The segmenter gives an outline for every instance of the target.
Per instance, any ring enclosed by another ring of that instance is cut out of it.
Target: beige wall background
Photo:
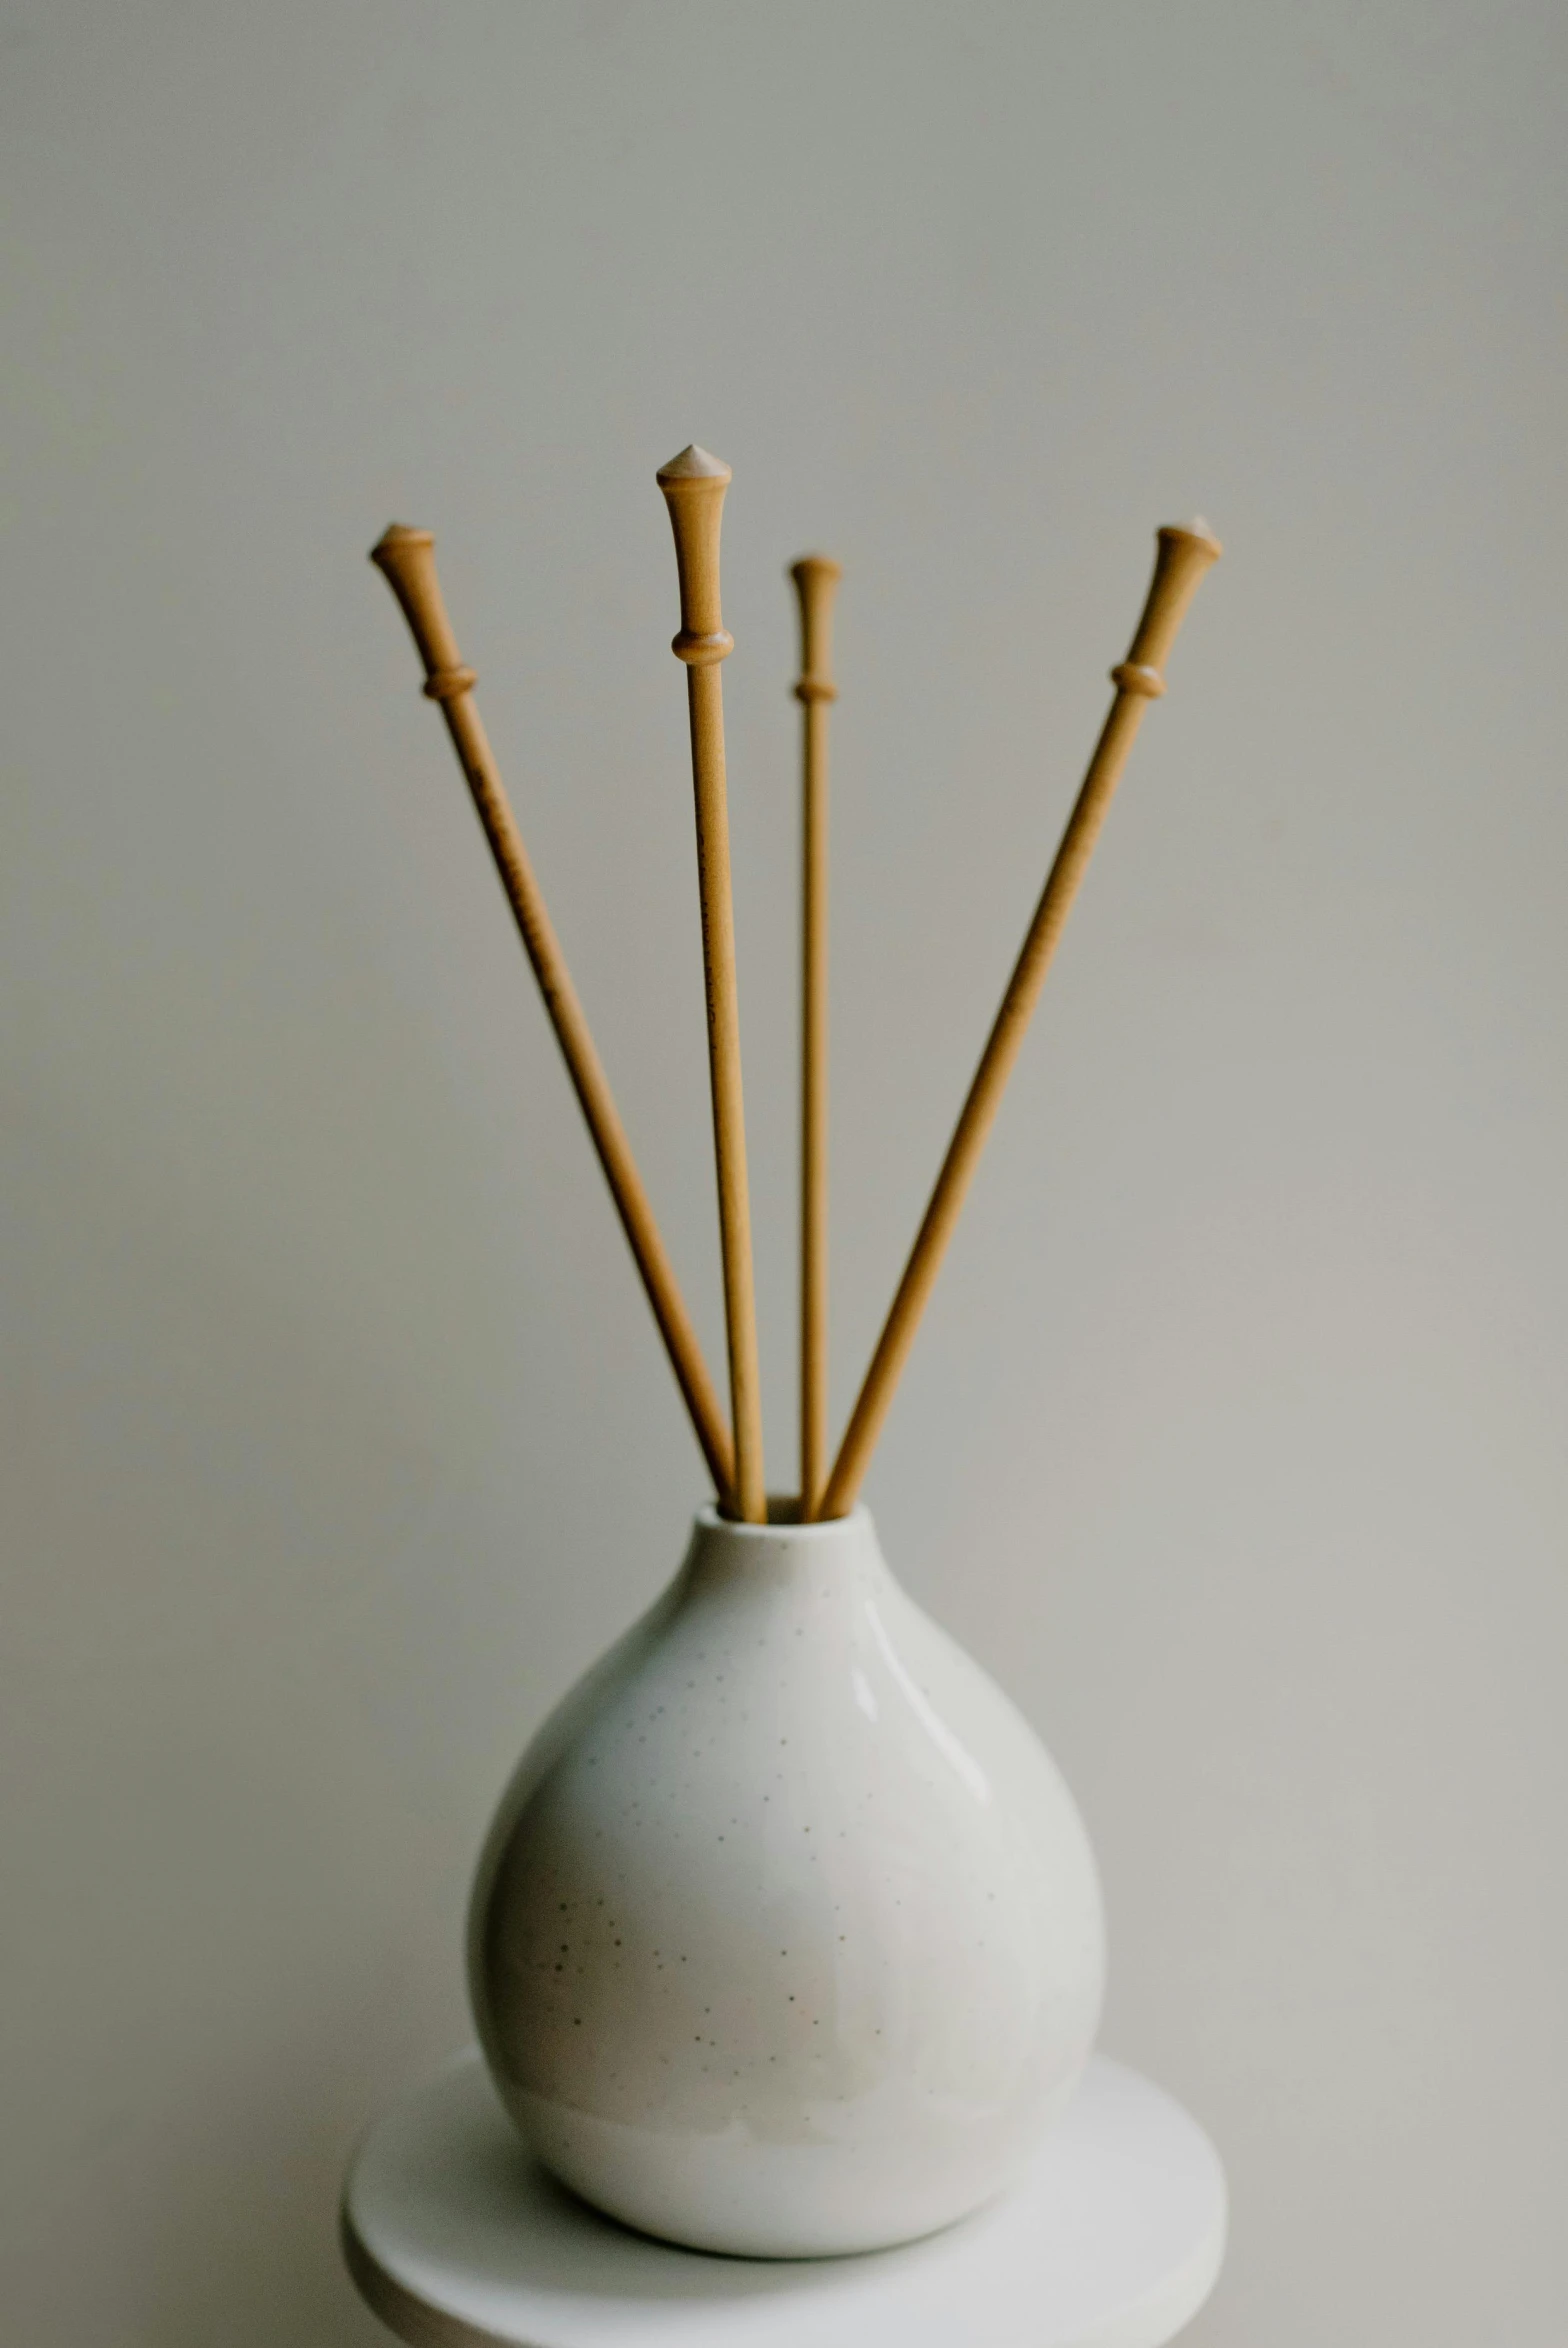
[[[999,1676],[1062,1761],[1092,1826],[1114,1933],[1107,2044],[1156,2073],[1202,2116],[1227,2154],[1235,2247],[1201,2348],[1562,2338],[1561,2208],[1568,2178],[1568,794],[1564,794],[1564,18],[1548,4],[485,6],[280,0],[265,8],[7,0],[0,111],[8,205],[4,631],[9,1462],[3,1639],[3,2283],[7,2333],[32,2348],[345,2348],[381,2337],[340,2279],[334,2197],[367,2114],[465,2032],[459,1968],[465,1880],[493,1798],[520,1745],[564,1686],[669,1576],[700,1467],[405,629],[364,555],[389,517],[433,526],[462,645],[684,1281],[720,1350],[688,773],[668,528],[655,466],[693,436],[735,469],[725,525],[734,846],[768,1421],[776,1479],[793,1455],[794,621],[783,566],[810,545],[844,563],[836,731],[835,1416],[855,1385],[1124,649],[1161,521],[1202,507],[1229,551],[1204,590],[1150,718],[881,1449],[869,1493],[897,1568]]]

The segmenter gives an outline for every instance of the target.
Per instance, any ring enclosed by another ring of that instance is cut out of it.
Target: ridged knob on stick
[[[407,620],[427,675],[424,692],[440,705],[476,808],[687,1408],[722,1502],[730,1496],[734,1469],[728,1430],[607,1081],[472,696],[475,674],[461,659],[441,593],[431,532],[393,524],[369,557],[384,573]]]
[[[1164,693],[1162,668],[1198,583],[1223,550],[1203,523],[1159,529],[1154,577],[1127,658],[1110,672],[1117,690],[976,1072],[820,1504],[823,1517],[843,1516],[853,1506],[1058,943],[1148,701]]]
[[[828,557],[806,556],[790,567],[800,612],[801,666],[794,693],[802,704],[802,948],[800,1428],[801,1515],[806,1522],[814,1517],[827,1471],[828,1193],[828,885],[828,710],[838,691],[831,675],[832,615],[842,568]]]
[[[734,1509],[743,1522],[766,1521],[760,1384],[745,1138],[727,806],[727,792],[720,664],[734,646],[721,621],[719,553],[723,499],[732,475],[727,464],[691,445],[657,473],[674,533],[682,623],[671,648],[687,668],[721,1249],[735,1456]]]
[[[842,566],[829,557],[813,555],[803,557],[790,567],[790,576],[798,592],[801,639],[801,672],[794,688],[795,697],[806,705],[837,699],[837,688],[832,676],[832,626],[836,593],[842,578]]]
[[[1156,564],[1146,603],[1126,659],[1109,673],[1120,690],[1153,698],[1165,693],[1164,666],[1190,602],[1206,572],[1222,554],[1222,547],[1201,517],[1185,525],[1165,525],[1158,530]]]
[[[432,700],[449,701],[471,690],[478,675],[462,663],[444,603],[435,562],[434,539],[432,532],[394,523],[371,551],[370,560],[384,573],[405,616],[427,673],[424,691]]]
[[[671,646],[677,657],[689,666],[702,667],[722,661],[733,649],[733,639],[723,627],[720,597],[720,545],[723,503],[732,475],[729,465],[692,444],[660,470],[656,478],[667,502],[674,534],[682,625]]]

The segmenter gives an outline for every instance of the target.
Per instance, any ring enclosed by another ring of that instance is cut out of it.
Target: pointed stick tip
[[[434,536],[430,531],[399,523],[391,523],[370,551],[368,559],[384,568],[386,559],[412,547],[434,545]]]
[[[1212,559],[1218,559],[1223,554],[1223,547],[1212,527],[1203,515],[1197,514],[1184,523],[1163,525],[1157,534],[1162,539],[1189,539],[1197,542],[1208,548]]]
[[[660,485],[698,479],[706,479],[729,482],[733,476],[729,465],[696,444],[690,444],[660,468],[656,477]]]

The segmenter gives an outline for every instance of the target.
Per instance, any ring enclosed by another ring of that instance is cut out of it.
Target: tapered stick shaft
[[[800,1443],[801,1514],[806,1522],[814,1516],[827,1472],[828,1198],[829,1055],[828,1026],[829,833],[828,828],[828,710],[838,691],[831,676],[831,615],[842,568],[828,558],[810,555],[790,568],[801,611],[801,672],[794,690],[802,706],[802,869]]]
[[[847,1513],[855,1501],[1054,953],[1147,704],[1166,690],[1161,672],[1194,591],[1222,550],[1203,525],[1161,528],[1153,580],[1127,659],[1111,672],[1116,694],[987,1042],[823,1496],[819,1514],[829,1518]]]
[[[722,624],[719,585],[719,538],[724,494],[731,477],[730,468],[698,448],[688,447],[656,476],[668,506],[676,545],[682,625],[671,646],[687,670],[720,1234],[735,1456],[733,1510],[743,1522],[766,1521],[760,1382],[744,1121],[720,665],[734,645]]]
[[[475,672],[463,665],[441,596],[431,533],[394,524],[372,551],[371,559],[384,572],[409,624],[427,674],[425,693],[439,704],[518,927],[684,1400],[722,1503],[728,1503],[733,1484],[732,1448],[723,1413],[587,1024],[472,697]]]

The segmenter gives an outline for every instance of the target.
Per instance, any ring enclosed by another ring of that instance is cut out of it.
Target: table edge
[[[364,2130],[351,2156],[339,2205],[338,2236],[345,2267],[364,2305],[409,2348],[547,2348],[547,2344],[522,2340],[516,2333],[500,2334],[424,2299],[384,2265],[357,2229],[350,2203],[360,2156],[376,2126],[374,2119]],[[1215,2290],[1224,2268],[1230,2233],[1230,2184],[1211,2139],[1180,2103],[1176,2106],[1198,2131],[1214,2159],[1220,2190],[1220,2206],[1214,2236],[1192,2261],[1186,2278],[1191,2297],[1173,2328],[1162,2335],[1169,2344],[1194,2321]],[[1119,2348],[1129,2321],[1137,2323],[1138,2309],[1124,2309],[1109,2332],[1084,2339],[1079,2348]],[[1135,2067],[1096,2050],[1095,2060],[1112,2069],[1127,2071],[1170,2101],[1177,2100]],[[472,2056],[469,2048],[441,2068],[452,2067]]]
[[[365,2306],[409,2348],[538,2348],[538,2344],[530,2344],[480,2328],[421,2298],[383,2266],[358,2233],[345,2195],[340,2207],[338,2229],[341,2254],[352,2282]]]

